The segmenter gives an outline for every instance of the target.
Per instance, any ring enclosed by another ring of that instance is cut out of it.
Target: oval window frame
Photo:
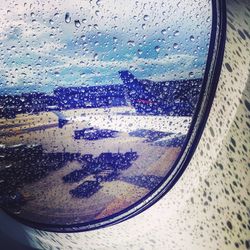
[[[193,115],[191,124],[189,128],[185,142],[178,157],[168,173],[161,182],[161,183],[142,198],[128,207],[107,217],[89,222],[66,225],[61,225],[37,223],[36,222],[21,218],[14,214],[3,208],[3,211],[13,218],[25,225],[29,226],[36,229],[52,232],[68,233],[75,232],[82,232],[102,228],[116,224],[131,218],[139,214],[150,207],[165,195],[167,194],[180,178],[187,167],[195,151],[205,127],[215,94],[222,66],[222,64],[226,39],[226,5],[225,0],[211,0],[212,12],[211,34],[206,64],[201,91],[201,93],[206,93],[200,95],[194,115]]]

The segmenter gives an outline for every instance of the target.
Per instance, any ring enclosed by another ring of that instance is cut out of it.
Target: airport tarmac
[[[18,213],[20,217],[44,223],[64,224],[86,222],[105,217],[120,211],[144,197],[152,189],[125,180],[138,176],[153,176],[163,178],[174,163],[181,149],[180,145],[174,145],[166,147],[157,145],[157,141],[169,140],[178,136],[184,136],[188,131],[191,117],[178,117],[142,115],[137,115],[131,107],[117,107],[119,108],[82,109],[62,111],[63,115],[69,120],[62,128],[58,128],[58,117],[52,112],[45,112],[37,114],[20,114],[14,119],[0,119],[0,143],[7,146],[18,144],[41,144],[45,152],[51,153],[61,152],[78,153],[82,155],[91,154],[96,157],[105,152],[118,153],[124,154],[132,151],[137,153],[138,158],[132,162],[130,166],[119,172],[119,176],[111,181],[104,181],[100,183],[101,188],[88,198],[74,198],[69,192],[86,181],[93,181],[97,177],[93,174],[89,174],[78,182],[70,183],[63,182],[63,177],[75,170],[83,168],[83,164],[76,160],[67,163],[63,167],[51,172],[45,177],[20,187],[18,191],[29,197]],[[80,139],[74,139],[75,130],[81,130],[90,127],[97,129],[116,130],[117,136],[92,140]],[[143,131],[144,135],[136,136],[132,133],[136,131]],[[152,131],[157,131],[162,133],[160,137],[152,135]]]

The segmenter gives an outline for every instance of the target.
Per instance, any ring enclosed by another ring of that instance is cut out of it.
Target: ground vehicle
[[[73,197],[80,198],[88,198],[97,192],[101,187],[99,183],[100,182],[94,181],[86,181],[74,189],[70,191],[70,193]]]
[[[102,129],[102,130],[91,127],[92,128],[87,128],[80,130],[75,130],[74,133],[74,138],[78,140],[80,139],[91,140],[97,140],[105,138],[115,137],[117,131],[111,130],[106,130]]]

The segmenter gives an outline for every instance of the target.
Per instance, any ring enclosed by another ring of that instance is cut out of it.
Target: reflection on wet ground
[[[21,144],[13,146],[7,147],[2,145],[0,148],[0,196],[2,205],[3,205],[8,207],[12,205],[24,204],[25,200],[23,196],[17,191],[28,183],[32,183],[37,181],[48,176],[51,171],[57,170],[65,166],[66,163],[77,159],[81,155],[79,154],[69,153],[65,152],[49,153],[44,152],[42,145],[26,145]]]
[[[0,205],[17,214],[21,217],[39,222],[53,224],[69,224],[89,221],[102,218],[120,211],[133,204],[159,185],[179,154],[181,143],[177,141],[184,136],[188,122],[187,118],[160,118],[166,120],[165,124],[172,123],[174,127],[167,126],[158,131],[159,117],[146,117],[130,115],[123,116],[119,115],[127,109],[130,114],[133,110],[126,108],[113,108],[108,110],[104,109],[95,110],[88,114],[86,110],[78,110],[55,114],[50,111],[39,115],[21,115],[12,120],[1,130],[1,142],[5,144],[0,145]],[[67,122],[60,124],[60,117]],[[1,125],[7,121],[0,121]],[[182,126],[177,125],[182,121]],[[177,129],[178,133],[174,133]]]
[[[100,183],[106,181],[113,181],[119,176],[120,172],[130,167],[132,164],[131,162],[136,160],[138,156],[136,152],[131,151],[124,154],[118,153],[105,152],[94,158],[92,154],[86,154],[62,152],[52,153],[46,153],[41,145],[26,145],[20,144],[14,146],[6,147],[2,145],[0,148],[0,164],[1,168],[0,175],[0,192],[1,202],[3,206],[8,207],[22,205],[25,203],[25,199],[18,190],[28,183],[33,183],[47,176],[51,171],[55,171],[65,166],[66,162],[79,161],[82,165],[82,169],[73,171],[62,178],[65,183],[69,183],[78,182],[88,176],[93,175],[96,180],[94,181],[86,181],[74,189],[69,191],[73,197],[83,198],[84,197],[88,198],[101,188]]]
[[[82,164],[82,169],[75,170],[66,175],[62,178],[65,183],[71,183],[78,182],[89,176],[93,176],[96,181],[86,181],[69,192],[73,197],[84,198],[88,198],[101,188],[100,183],[103,182],[112,181],[116,180],[122,171],[127,169],[132,166],[132,161],[135,161],[138,157],[137,152],[130,151],[125,153],[117,153],[105,152],[94,158],[92,154],[86,154],[62,152],[58,153],[45,153],[41,145],[23,145],[22,144],[9,147],[0,147],[0,162],[1,166],[0,177],[0,194],[2,198],[2,202],[4,206],[19,205],[24,204],[25,200],[17,190],[24,186],[25,184],[35,182],[47,176],[52,171],[54,171],[64,167],[67,162],[77,161]],[[123,180],[149,189],[154,188],[154,184],[158,184],[154,176],[148,176],[141,178],[136,176],[135,178],[122,178],[119,180]]]

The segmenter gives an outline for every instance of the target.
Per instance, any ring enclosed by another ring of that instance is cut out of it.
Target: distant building
[[[71,87],[60,87],[54,90],[54,95],[57,100],[59,100],[59,108],[63,109],[82,108],[88,108],[107,107],[122,106],[126,105],[124,90],[124,85],[101,85],[103,86]]]
[[[132,105],[135,109],[137,113],[159,115],[184,116],[191,116],[194,112],[199,97],[202,79],[194,79],[174,81],[166,81],[156,82],[145,79],[139,80],[129,71],[119,71],[123,84],[119,84],[92,86],[64,87],[59,87],[55,89],[53,94],[37,93],[24,93],[20,95],[6,95],[0,96],[0,117],[13,118],[18,114],[23,113],[36,113],[46,111],[61,110],[83,108],[93,108],[125,106]],[[60,126],[64,126],[63,122]]]

